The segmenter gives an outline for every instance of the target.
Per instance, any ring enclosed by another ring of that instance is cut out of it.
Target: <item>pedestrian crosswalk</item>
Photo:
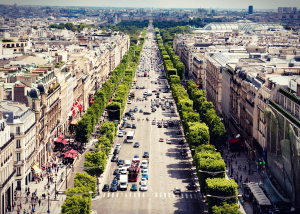
[[[120,197],[124,198],[128,197],[129,198],[135,197],[133,198],[143,198],[147,197],[158,198],[174,198],[191,199],[197,200],[199,196],[198,197],[198,193],[193,192],[187,193],[181,193],[181,195],[176,195],[173,193],[165,193],[159,192],[161,193],[155,192],[116,192],[110,193],[112,192],[105,192],[107,193],[102,193],[102,198],[116,198]]]

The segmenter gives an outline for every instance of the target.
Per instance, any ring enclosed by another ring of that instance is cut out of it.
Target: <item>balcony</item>
[[[26,158],[25,157],[25,161],[27,161],[33,156],[36,151],[35,148],[30,155]]]
[[[0,186],[2,188],[9,182],[16,172],[16,170],[14,170],[9,176]]]
[[[10,144],[14,139],[14,135],[12,135],[10,139],[0,148],[1,151],[5,149],[6,147],[10,145]]]
[[[40,117],[39,122],[41,122],[41,121],[45,116],[45,114],[44,114]]]
[[[25,132],[25,136],[36,124],[36,121],[33,125],[32,123],[32,126],[28,128]]]
[[[14,161],[14,165],[20,165],[24,164],[24,160],[19,160],[21,161]]]
[[[254,102],[251,102],[247,99],[245,99],[248,104],[253,107],[254,107]]]

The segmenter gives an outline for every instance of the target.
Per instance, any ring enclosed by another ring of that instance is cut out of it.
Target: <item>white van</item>
[[[123,168],[126,168],[127,171],[128,169],[131,165],[131,164],[130,160],[125,160]]]

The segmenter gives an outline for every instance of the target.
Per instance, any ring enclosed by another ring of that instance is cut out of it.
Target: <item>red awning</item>
[[[109,103],[112,103],[113,101],[114,100],[110,99]]]
[[[62,140],[62,138],[57,138],[55,141],[55,142],[60,143]]]
[[[63,138],[63,134],[61,134],[60,133],[59,138]]]
[[[199,88],[200,85],[198,84],[195,85]]]
[[[73,154],[69,153],[67,154],[65,154],[64,158],[70,158],[75,159],[76,155],[74,158]]]
[[[242,141],[238,138],[234,138],[234,139],[229,140],[230,145],[231,144],[236,143]]]
[[[62,144],[66,145],[68,142],[65,138],[62,142]]]

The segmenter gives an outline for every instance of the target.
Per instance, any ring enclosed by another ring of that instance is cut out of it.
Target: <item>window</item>
[[[17,175],[21,175],[21,167],[17,167]]]
[[[21,148],[20,141],[21,140],[17,140],[16,143],[16,148]]]
[[[21,159],[21,153],[17,153],[17,161],[20,161]]]
[[[32,105],[32,110],[35,110],[35,102],[33,100]]]
[[[16,133],[19,134],[20,134],[20,127],[16,127]]]

